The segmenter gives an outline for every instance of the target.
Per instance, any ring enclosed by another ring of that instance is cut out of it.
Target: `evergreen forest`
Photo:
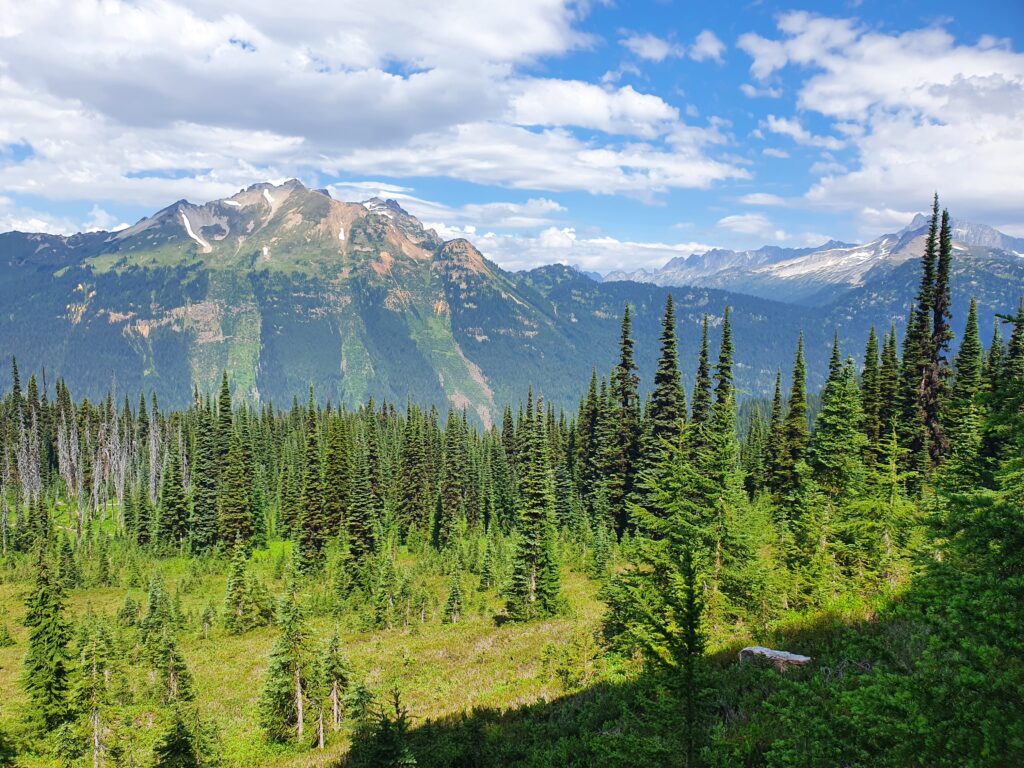
[[[746,352],[726,310],[719,322],[704,321],[696,371],[680,372],[673,296],[666,298],[654,380],[638,378],[630,307],[625,305],[613,368],[593,371],[577,410],[554,407],[538,382],[486,429],[466,411],[369,400],[356,409],[323,401],[312,387],[284,406],[241,398],[226,373],[217,392],[196,392],[188,409],[167,409],[149,392],[79,400],[64,382],[11,364],[11,385],[0,405],[0,765],[184,768],[195,766],[989,766],[1024,766],[1024,303],[997,309],[995,328],[980,328],[976,302],[964,319],[951,317],[950,278],[954,255],[949,215],[935,198],[912,314],[901,339],[887,319],[871,330],[865,349],[842,349],[837,331],[823,389],[809,392],[803,335],[792,338],[792,367],[778,372],[771,400],[745,395],[735,383]],[[752,645],[810,657],[793,664],[739,651]]]

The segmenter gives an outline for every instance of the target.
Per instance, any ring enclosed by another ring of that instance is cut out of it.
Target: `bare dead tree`
[[[41,492],[42,488],[40,454],[40,446],[37,415],[33,409],[32,413],[31,426],[26,428],[24,416],[19,419],[19,438],[16,456],[18,477],[21,483],[22,495],[27,503],[37,498]]]
[[[64,483],[69,501],[74,498],[75,508],[76,537],[80,539],[84,523],[84,470],[81,459],[81,447],[76,420],[73,416],[69,419],[68,414],[62,412],[58,432],[58,459],[59,471]],[[72,512],[69,506],[69,519]]]

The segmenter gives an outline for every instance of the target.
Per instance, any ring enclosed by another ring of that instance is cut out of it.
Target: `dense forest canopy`
[[[312,388],[283,409],[234,399],[226,373],[216,394],[197,393],[187,410],[165,410],[153,395],[77,400],[62,380],[51,387],[12,362],[11,387],[0,402],[0,761],[20,765],[748,765],[1008,765],[1024,763],[1024,306],[1004,307],[986,346],[973,301],[958,340],[950,330],[950,219],[936,198],[911,321],[901,339],[891,326],[871,330],[865,350],[843,350],[836,335],[824,388],[808,393],[803,335],[793,338],[793,366],[776,376],[774,398],[738,411],[735,369],[744,358],[744,339],[734,337],[728,309],[717,328],[704,321],[696,370],[681,374],[672,295],[665,302],[655,377],[641,388],[629,305],[624,308],[615,366],[592,375],[574,412],[549,405],[539,385],[485,430],[463,411],[368,401],[356,410],[319,402]],[[798,669],[735,660],[739,647],[777,645],[813,658]],[[490,674],[501,683],[481,700]]]

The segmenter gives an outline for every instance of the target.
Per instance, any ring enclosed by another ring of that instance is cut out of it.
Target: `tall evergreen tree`
[[[269,740],[279,742],[303,738],[307,700],[306,688],[308,680],[309,651],[308,647],[309,637],[304,613],[292,574],[287,590],[278,607],[277,622],[279,633],[270,654],[270,659],[259,707],[259,721]]]
[[[786,493],[797,486],[796,467],[804,459],[809,439],[806,391],[806,370],[804,358],[804,340],[801,332],[798,341],[784,429],[784,440],[781,452],[776,463],[777,475],[772,485],[781,493]]]
[[[661,349],[654,380],[654,387],[649,415],[651,444],[648,453],[661,451],[666,444],[675,445],[679,439],[681,426],[686,416],[685,394],[682,387],[678,361],[678,350],[675,314],[672,294],[668,293],[666,300],[660,339]]]
[[[305,571],[316,571],[322,566],[323,552],[328,536],[325,512],[325,501],[323,471],[321,461],[317,419],[317,410],[311,391],[307,415],[303,477],[298,524],[298,538],[299,562]]]
[[[984,360],[978,325],[976,300],[971,298],[963,339],[955,359],[953,384],[944,418],[950,446],[949,471],[957,477],[959,485],[966,490],[976,487],[980,482],[978,458],[981,447],[984,412],[980,396],[983,386],[983,374]],[[946,485],[953,484],[950,477]]]
[[[556,610],[560,587],[560,575],[555,546],[554,499],[554,484],[543,427],[542,408],[538,407],[539,414],[523,426],[527,438],[520,492],[520,505],[517,529],[517,542],[506,606],[508,615],[515,620],[527,620],[552,613]]]
[[[616,517],[617,529],[621,532],[625,526],[627,515],[625,502],[632,492],[638,465],[641,432],[640,405],[638,392],[639,378],[636,374],[637,369],[634,358],[634,345],[630,311],[628,303],[624,310],[620,336],[619,359],[612,372],[610,383],[610,391],[615,404],[614,452],[608,467],[607,489]]]
[[[197,402],[196,407],[196,431],[195,448],[192,458],[191,468],[192,488],[192,513],[189,527],[192,550],[197,553],[203,553],[212,549],[216,544],[218,537],[217,487],[219,474],[216,459],[216,447],[214,430],[210,413],[202,404]]]
[[[222,541],[231,544],[238,542],[249,544],[253,533],[253,513],[252,492],[245,462],[245,456],[240,437],[233,429],[230,434],[226,465],[221,475],[221,490],[218,502],[218,515]]]
[[[701,424],[709,418],[712,401],[711,395],[710,360],[708,329],[708,316],[704,315],[702,322],[701,340],[698,359],[698,366],[695,379],[692,401],[691,416],[691,422],[695,424]]]
[[[861,377],[861,402],[864,419],[864,433],[870,449],[870,456],[873,460],[880,446],[881,434],[881,427],[880,416],[881,412],[880,389],[879,349],[874,325],[872,324],[864,354],[864,360]]]
[[[29,718],[38,733],[47,734],[69,719],[71,713],[69,696],[71,663],[68,648],[71,638],[71,628],[65,613],[65,592],[61,580],[54,575],[45,557],[44,551],[41,547],[35,568],[34,583],[26,601],[26,614],[24,622],[30,631],[23,666],[21,681],[29,700]]]
[[[158,523],[161,543],[170,546],[177,546],[187,540],[190,511],[182,474],[181,450],[177,440],[173,440],[168,450],[167,467],[163,474],[160,495]]]

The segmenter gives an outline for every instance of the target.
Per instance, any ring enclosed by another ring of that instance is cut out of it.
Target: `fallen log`
[[[811,657],[805,656],[784,651],[771,649],[760,646],[750,646],[742,649],[739,653],[740,662],[748,661],[757,657],[769,659],[778,671],[783,672],[794,666],[804,666],[812,661]]]

